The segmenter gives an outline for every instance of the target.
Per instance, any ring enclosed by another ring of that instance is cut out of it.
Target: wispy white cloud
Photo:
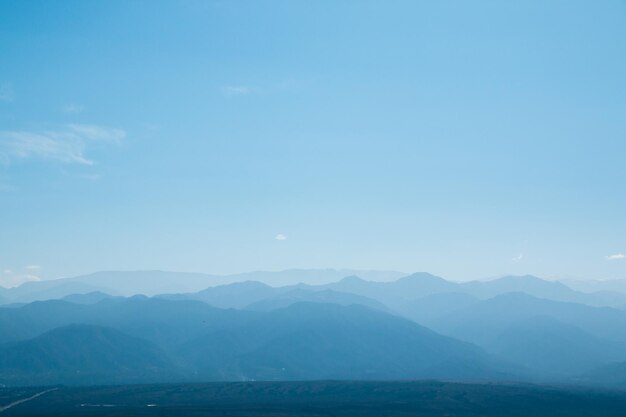
[[[250,94],[256,91],[254,88],[246,86],[240,85],[236,85],[238,86],[226,86],[222,87],[222,91],[224,95],[229,96],[241,96]]]
[[[274,239],[276,240],[283,241],[288,239],[288,237],[286,235],[282,234],[277,234]]]
[[[242,96],[253,94],[283,93],[287,92],[300,90],[309,86],[315,80],[308,80],[288,78],[278,82],[268,83],[252,86],[241,84],[235,84],[225,85],[221,87],[222,94],[227,97]]]
[[[117,143],[124,139],[127,133],[123,130],[92,125],[71,124],[60,130],[39,132],[27,131],[0,131],[0,157],[6,160],[19,159],[28,159],[32,158],[53,160],[65,163],[72,163],[86,165],[93,165],[94,161],[85,157],[85,150],[92,142],[112,142]]]
[[[71,103],[72,104],[67,104],[62,107],[61,110],[65,113],[71,114],[75,114],[82,113],[84,110],[84,106],[79,104]]]
[[[21,159],[36,158],[56,160],[67,163],[77,163],[87,165],[93,165],[93,161],[88,159],[84,156],[85,144],[81,141],[74,138],[61,138],[52,132],[42,133],[37,133],[22,131],[0,132],[0,154],[9,159]]]
[[[517,263],[522,261],[524,257],[524,255],[523,253],[519,253],[518,255],[511,259],[512,261]]]
[[[618,254],[614,254],[606,256],[605,259],[609,261],[622,260],[626,259],[626,255],[622,253],[616,253]]]
[[[100,141],[121,142],[126,136],[126,132],[121,129],[111,128],[93,125],[77,124],[71,124],[67,126],[73,133],[85,139],[95,141]]]
[[[26,268],[24,269],[29,270],[38,270],[42,268],[38,265],[28,265],[24,267]]]
[[[8,83],[2,83],[4,84],[0,84],[0,101],[7,102],[12,102],[14,99],[14,93],[12,85]]]
[[[20,285],[26,282],[33,281],[38,281],[40,280],[39,276],[35,275],[32,271],[27,271],[22,273],[14,271],[10,269],[4,269],[0,275],[0,286],[6,288],[15,287]]]

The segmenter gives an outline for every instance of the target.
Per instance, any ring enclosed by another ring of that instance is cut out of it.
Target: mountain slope
[[[99,383],[121,381],[151,381],[173,377],[172,364],[163,352],[154,345],[144,340],[126,335],[112,328],[84,325],[71,325],[52,330],[33,339],[0,346],[0,380],[11,383],[19,382],[32,384],[53,383]]]
[[[392,282],[378,282],[368,281],[356,276],[347,277],[338,282],[324,286],[326,288],[337,291],[356,294],[376,300],[394,309],[410,300],[432,294],[458,291],[458,284],[447,281],[442,278],[423,272],[420,272],[404,277]]]
[[[505,377],[507,370],[504,366],[476,347],[438,334],[410,321],[356,305],[347,306],[313,303],[296,303],[287,308],[273,311],[240,327],[207,334],[187,344],[180,352],[187,362],[198,368],[199,374],[211,379],[268,379],[272,380],[291,379],[352,379],[439,378],[472,379]]]
[[[64,301],[77,304],[95,304],[104,300],[114,298],[116,297],[99,291],[94,291],[96,292],[73,294],[61,298],[61,301]]]
[[[61,326],[78,323],[112,327],[131,335],[149,340],[168,350],[208,332],[226,327],[238,325],[255,316],[255,312],[219,309],[198,301],[189,300],[183,301],[173,301],[136,296],[129,298],[117,298],[107,299],[95,304],[83,305],[54,300],[35,302],[19,308],[0,308],[0,343],[28,339]]]
[[[332,304],[345,305],[343,306],[356,304],[383,311],[390,311],[387,307],[378,301],[365,297],[354,294],[346,293],[330,290],[309,290],[302,288],[296,288],[286,292],[282,292],[274,296],[257,301],[247,306],[245,309],[259,311],[269,311],[286,307],[299,302],[308,302]]]
[[[530,275],[523,276],[507,276],[489,281],[474,281],[461,284],[465,292],[479,298],[485,299],[512,292],[522,292],[535,297],[548,299],[556,301],[580,303],[595,306],[610,306],[615,307],[626,303],[626,295],[614,292],[583,293],[575,290],[558,281],[549,281]]]
[[[466,308],[479,302],[479,299],[471,295],[460,292],[448,292],[432,294],[406,302],[396,307],[396,310],[403,316],[425,326],[429,327],[440,319],[460,310]]]
[[[157,297],[172,300],[196,300],[201,301],[218,308],[235,308],[240,309],[259,301],[276,295],[287,290],[276,288],[257,281],[246,281],[210,287],[195,293],[171,294],[162,294]]]
[[[626,344],[613,342],[597,338],[573,325],[563,323],[549,317],[536,316],[513,324],[497,335],[493,341],[484,347],[489,351],[506,358],[531,370],[537,375],[560,377],[580,374],[609,363],[620,360],[626,360]]]
[[[492,341],[494,337],[513,323],[539,316],[550,317],[563,323],[575,326],[600,339],[626,342],[626,311],[605,307],[594,307],[586,305],[568,302],[561,302],[538,298],[522,293],[508,293],[475,304],[449,315],[433,324],[434,329],[443,333],[484,346]]]
[[[626,312],[617,309],[592,307],[580,304],[560,302],[536,298],[522,293],[509,293],[471,305],[432,323],[432,328],[444,334],[473,343],[493,353],[506,358],[528,369],[538,377],[559,377],[576,375],[612,361],[626,360]]]

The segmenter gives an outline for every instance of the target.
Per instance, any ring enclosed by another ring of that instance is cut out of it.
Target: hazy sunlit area
[[[1,0],[0,5],[0,414],[8,416],[99,416],[344,417],[395,416],[462,417],[622,416],[626,415],[626,7],[625,1],[363,0],[126,0]]]

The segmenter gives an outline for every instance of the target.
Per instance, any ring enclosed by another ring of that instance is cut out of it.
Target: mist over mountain
[[[575,303],[560,302],[534,297],[524,293],[517,292],[505,294],[473,304],[442,319],[433,327],[447,334],[453,334],[466,340],[471,340],[479,344],[489,342],[494,336],[495,332],[502,331],[513,323],[539,316],[550,317],[561,322],[578,327],[600,338],[621,342],[626,341],[626,311],[607,307],[596,307]]]
[[[626,0],[591,1],[241,0],[0,0],[0,417],[626,417]]]
[[[94,304],[99,302],[105,300],[113,298],[118,298],[121,296],[113,296],[100,291],[93,291],[95,292],[83,293],[77,293],[68,295],[61,298],[60,300],[78,304]]]
[[[239,328],[222,330],[202,337],[185,345],[184,354],[190,362],[209,375],[217,369],[221,371],[220,378],[224,377],[223,365],[230,368],[231,375],[236,375],[244,379],[296,380],[303,379],[364,379],[449,378],[459,379],[504,378],[511,370],[472,345],[441,336],[412,322],[358,306],[341,307],[337,305],[313,303],[296,303],[287,308],[273,311]],[[220,360],[220,366],[216,367],[215,360]],[[228,359],[224,361],[225,351]]]
[[[290,290],[286,289],[272,287],[264,283],[256,281],[246,281],[235,283],[210,287],[194,293],[162,294],[158,295],[159,298],[174,300],[195,300],[204,302],[215,307],[224,308],[243,308],[251,304]]]
[[[84,294],[94,292],[101,292],[112,295],[129,296],[140,294],[151,296],[158,294],[197,292],[215,286],[248,281],[257,281],[274,286],[294,285],[299,283],[320,284],[333,282],[347,276],[356,274],[374,281],[388,281],[397,279],[407,274],[401,272],[322,269],[300,270],[295,269],[274,272],[262,271],[228,275],[216,275],[197,273],[158,271],[104,271],[76,277],[27,282],[15,288],[0,288],[0,302],[30,302],[40,300],[55,299],[74,294]]]
[[[490,298],[499,295],[514,292],[521,292],[538,297],[557,301],[572,302],[577,302],[585,304],[600,306],[623,306],[626,299],[626,294],[618,292],[603,291],[597,292],[593,291],[588,293],[577,291],[558,281],[549,281],[530,275],[524,276],[507,276],[488,281],[474,281],[461,284],[468,293],[480,298]]]
[[[481,300],[472,295],[461,292],[445,292],[432,294],[410,300],[400,304],[396,307],[396,311],[402,315],[424,325],[430,326],[437,323],[439,320],[465,308],[477,303]]]
[[[196,293],[170,294],[163,294],[156,296],[159,298],[173,300],[194,300],[201,301],[218,308],[245,308],[255,310],[270,310],[288,306],[294,303],[305,301],[325,303],[333,303],[342,305],[359,304],[378,309],[387,310],[385,305],[373,299],[348,292],[331,291],[324,286],[313,286],[302,284],[279,287],[273,287],[257,281],[246,281],[242,282],[211,287]]]
[[[314,290],[327,289],[339,292],[359,295],[376,300],[388,306],[398,306],[432,294],[461,293],[482,299],[512,292],[521,292],[541,298],[600,306],[622,307],[626,305],[626,293],[615,291],[582,292],[574,290],[560,282],[544,280],[533,276],[508,276],[488,281],[455,282],[424,272],[409,275],[391,271],[365,271],[321,269],[317,270],[289,270],[273,272],[263,271],[231,275],[217,275],[156,271],[106,271],[83,276],[25,283],[15,288],[0,288],[0,303],[26,303],[39,300],[58,299],[71,295],[95,293],[101,293],[113,296],[124,296],[141,295],[202,300],[218,307],[240,307],[295,288]]]
[[[604,280],[582,279],[565,279],[561,281],[569,287],[577,291],[589,293],[598,292],[615,292],[623,294],[626,294],[626,279],[608,279]]]
[[[44,282],[42,288],[30,283],[14,289],[11,295],[27,297],[50,295],[58,299],[12,304],[0,308],[0,346],[8,355],[0,374],[0,383],[18,383],[33,380],[40,374],[47,381],[82,384],[90,382],[87,374],[100,381],[163,381],[319,379],[397,379],[506,380],[584,384],[619,384],[622,363],[626,361],[626,310],[610,306],[621,297],[620,293],[583,293],[561,284],[531,276],[509,277],[487,281],[453,282],[424,272],[388,281],[374,281],[351,275],[329,283],[316,284],[298,283],[280,286],[250,280],[206,286],[199,290],[131,296],[113,295],[124,291],[169,288],[180,279],[181,289],[202,285],[206,275],[171,274],[167,285],[151,285],[163,275],[146,271],[117,274],[108,282],[106,273],[75,279]],[[109,369],[120,369],[106,376],[95,364],[101,348],[110,345]],[[126,367],[127,358],[144,353],[151,360],[138,368]],[[66,349],[84,339],[75,356],[85,362],[73,362]],[[84,377],[70,373],[76,365],[84,369]],[[116,290],[82,292],[98,287]],[[116,346],[125,346],[128,350],[126,357]],[[64,295],[78,286],[81,292]],[[278,273],[281,281],[289,273]]]
[[[245,308],[251,310],[268,311],[286,307],[299,302],[326,303],[346,306],[353,305],[362,305],[377,310],[389,312],[392,311],[383,304],[373,299],[355,294],[330,290],[326,289],[316,290],[301,288],[295,288],[288,291],[282,292],[274,296],[268,297],[250,304]]]
[[[323,303],[299,303],[267,312],[215,308],[201,302],[188,300],[178,301],[133,297],[128,299],[104,300],[95,304],[76,304],[59,301],[36,302],[20,308],[0,308],[3,349],[5,360],[0,370],[0,383],[27,383],[41,376],[52,383],[90,383],[108,378],[101,373],[108,368],[118,381],[158,381],[165,376],[186,380],[318,379],[323,378],[357,379],[430,378],[479,379],[497,379],[512,376],[516,368],[470,344],[440,335],[408,320],[362,306],[345,306]],[[146,358],[132,367],[127,365],[137,355]],[[72,374],[78,366],[80,374]]]
[[[555,378],[588,372],[602,366],[615,362],[626,360],[626,343],[599,338],[571,324],[566,324],[548,316],[536,316],[515,322],[501,331],[489,342],[481,345],[488,351],[510,360],[530,370],[536,375],[554,376]]]

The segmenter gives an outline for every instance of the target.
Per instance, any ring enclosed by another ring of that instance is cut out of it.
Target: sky
[[[622,1],[353,1],[4,1],[0,2],[0,285],[9,286],[28,280],[57,278],[105,270],[160,269],[224,274],[256,270],[299,268],[345,268],[426,271],[459,281],[517,273],[554,278],[626,279],[626,2]]]

